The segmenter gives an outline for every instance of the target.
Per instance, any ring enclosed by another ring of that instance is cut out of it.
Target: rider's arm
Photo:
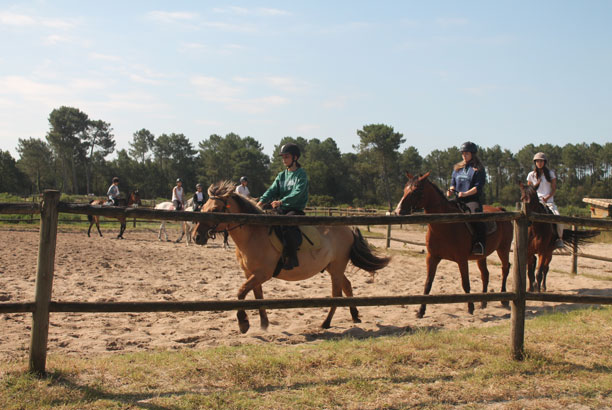
[[[259,204],[265,204],[270,202],[274,199],[280,197],[280,179],[283,172],[280,172],[277,176],[272,184],[260,198],[259,200]]]

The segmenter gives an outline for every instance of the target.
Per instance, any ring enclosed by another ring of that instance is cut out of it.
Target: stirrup
[[[557,249],[562,249],[566,246],[565,245],[562,239],[559,238],[555,241],[554,246]]]
[[[484,255],[484,247],[482,243],[481,242],[477,242],[473,245],[471,253],[474,255]]]

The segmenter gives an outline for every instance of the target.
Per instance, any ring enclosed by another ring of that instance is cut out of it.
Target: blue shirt
[[[470,202],[475,201],[480,203],[481,201],[483,189],[486,181],[486,173],[484,169],[475,170],[471,164],[468,164],[467,166],[458,170],[453,170],[451,181],[451,187],[455,187],[456,192],[465,192],[476,186],[477,190],[477,193],[473,195],[461,198],[459,199],[463,202]]]

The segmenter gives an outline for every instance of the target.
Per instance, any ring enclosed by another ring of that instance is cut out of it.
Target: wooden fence
[[[40,374],[45,374],[49,321],[49,312],[141,312],[230,310],[320,307],[460,303],[486,301],[511,301],[511,341],[513,358],[520,361],[524,355],[525,304],[527,300],[593,304],[612,304],[612,296],[567,295],[550,293],[526,293],[527,228],[529,221],[558,222],[612,229],[612,221],[596,220],[535,214],[529,215],[526,211],[484,214],[453,214],[390,216],[294,216],[180,212],[138,208],[103,207],[59,202],[59,191],[45,191],[41,204],[0,204],[0,214],[41,214],[40,236],[36,282],[35,298],[33,302],[0,303],[0,313],[32,312],[33,321],[31,337],[29,367],[31,371]],[[457,294],[338,298],[282,299],[219,301],[163,302],[115,302],[111,303],[51,301],[58,216],[60,212],[64,213],[87,214],[116,217],[122,215],[128,218],[157,219],[216,223],[225,222],[271,225],[378,225],[444,223],[499,220],[514,221],[515,227],[513,276],[514,292]]]

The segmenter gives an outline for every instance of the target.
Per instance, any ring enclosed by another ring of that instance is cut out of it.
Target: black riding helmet
[[[300,156],[300,150],[298,146],[296,144],[292,143],[287,143],[281,147],[281,149],[278,156],[282,156],[284,154],[290,154],[294,155],[298,160]]]
[[[245,181],[248,182],[248,178],[246,176],[242,176],[240,179],[241,184],[244,180]]]
[[[477,145],[472,142],[468,141],[464,143],[463,143],[459,150],[462,152],[468,152],[475,153],[479,150],[478,149]]]

